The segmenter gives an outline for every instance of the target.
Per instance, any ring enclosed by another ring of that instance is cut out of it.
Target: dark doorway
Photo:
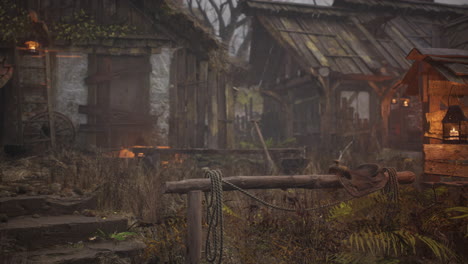
[[[89,101],[88,106],[80,106],[80,112],[88,115],[88,124],[82,127],[84,131],[91,132],[94,136],[96,146],[103,147],[115,147],[130,146],[144,143],[145,136],[150,130],[152,119],[149,115],[149,75],[151,71],[151,67],[147,56],[95,56],[90,56],[89,67],[89,71],[93,73],[88,77],[86,81],[88,85],[89,93],[88,97]]]

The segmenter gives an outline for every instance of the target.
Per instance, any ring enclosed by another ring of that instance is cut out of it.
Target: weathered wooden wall
[[[424,173],[433,175],[450,177],[454,176],[459,177],[468,177],[468,146],[466,145],[435,144],[425,144],[424,147],[425,162],[424,165]]]
[[[210,65],[208,61],[200,60],[192,53],[187,49],[179,49],[174,53],[171,65],[170,104],[170,132],[169,139],[171,147],[186,148],[226,148],[232,146],[233,136],[232,134],[234,117],[231,109],[233,106],[232,89],[227,74],[220,69]]]
[[[423,104],[424,120],[427,125],[424,132],[425,139],[424,140],[424,174],[431,175],[450,177],[454,176],[459,177],[468,177],[468,145],[464,144],[457,145],[449,144],[442,144],[442,121],[447,111],[449,105],[461,104],[456,97],[461,96],[468,96],[468,87],[447,81],[441,74],[437,72],[427,63],[421,61],[420,66],[419,84],[422,92],[421,96]],[[465,113],[468,114],[467,107],[461,106]]]

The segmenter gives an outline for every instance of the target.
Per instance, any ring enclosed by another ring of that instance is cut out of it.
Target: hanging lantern
[[[27,48],[30,52],[34,53],[38,52],[40,46],[39,42],[31,40],[26,42],[25,43],[25,44]]]
[[[402,106],[405,107],[409,107],[410,105],[410,98],[408,97],[402,97],[401,100]]]
[[[468,144],[468,120],[465,116],[462,109],[457,105],[451,105],[448,109],[446,114],[442,121],[443,129],[443,143],[448,144]]]

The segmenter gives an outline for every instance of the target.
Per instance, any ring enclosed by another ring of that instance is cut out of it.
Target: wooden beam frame
[[[186,264],[197,264],[201,263],[202,228],[202,192],[210,191],[211,187],[211,180],[207,178],[202,179],[190,179],[173,182],[166,182],[164,190],[164,193],[171,193],[188,194],[187,223],[188,233],[186,243],[187,248],[186,253]],[[291,188],[308,188],[312,189],[331,188],[341,188],[342,184],[339,180],[337,175],[289,175],[287,176],[240,176],[223,178],[223,180],[233,184],[243,189],[260,189]],[[415,174],[409,171],[397,172],[399,183],[407,184],[415,182]],[[231,186],[223,183],[223,191],[235,190]]]
[[[269,176],[239,176],[222,178],[223,180],[231,183],[243,189],[256,189],[295,188],[314,189],[337,188],[342,188],[342,185],[337,175],[291,175]],[[187,193],[191,191],[200,190],[205,192],[211,189],[211,180],[206,178],[204,179],[188,179],[180,181],[166,182],[164,186],[164,193]],[[398,182],[404,184],[409,184],[415,181],[415,173],[408,171],[397,172]],[[223,190],[229,191],[234,189],[230,186],[223,183]]]

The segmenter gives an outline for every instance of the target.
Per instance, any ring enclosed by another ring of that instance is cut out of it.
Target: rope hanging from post
[[[291,212],[304,211],[313,211],[322,209],[340,204],[359,197],[348,192],[352,197],[311,208],[299,209],[282,207],[267,202],[239,187],[229,182],[222,179],[222,172],[219,170],[215,170],[205,169],[205,177],[210,179],[211,185],[211,192],[205,193],[205,197],[207,209],[206,216],[206,220],[208,224],[208,228],[205,249],[206,258],[208,262],[222,264],[223,246],[223,234],[224,230],[223,215],[223,184],[228,185],[256,201],[268,207],[279,210]],[[399,199],[399,188],[397,176],[397,171],[393,168],[384,168],[383,171],[388,173],[388,179],[384,187],[373,190],[366,195],[380,190],[384,192],[390,201],[397,203]]]
[[[205,194],[205,199],[207,208],[206,215],[206,220],[208,224],[207,239],[206,237],[205,252],[207,261],[211,263],[222,263],[223,247],[223,211],[222,213],[223,205],[222,173],[218,170],[205,170],[205,177],[210,179],[211,183],[211,192]]]
[[[389,200],[393,202],[398,203],[400,196],[398,180],[397,176],[397,172],[395,168],[384,168],[384,169],[388,174],[388,180],[383,190],[385,194],[387,194]]]

